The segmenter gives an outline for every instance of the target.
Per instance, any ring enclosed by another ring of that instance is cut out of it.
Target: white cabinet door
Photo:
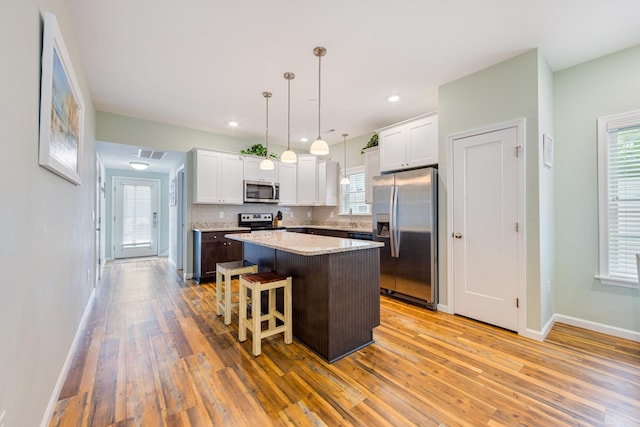
[[[244,179],[249,181],[272,182],[278,182],[278,162],[274,160],[275,169],[271,170],[262,170],[258,167],[263,159],[262,157],[244,157]]]
[[[437,164],[438,160],[438,146],[437,115],[433,114],[428,116],[424,116],[383,129],[379,131],[380,143],[380,170],[386,172]]]
[[[372,197],[372,192],[373,176],[380,176],[380,152],[378,147],[373,147],[365,150],[365,203],[371,204],[373,202]]]
[[[222,154],[221,157],[219,187],[220,200],[219,203],[226,204],[243,204],[243,161],[238,155]]]
[[[406,152],[405,133],[403,128],[393,128],[379,133],[380,143],[381,171],[389,171],[402,169],[406,167]]]
[[[279,166],[280,200],[279,205],[292,206],[297,205],[297,165],[294,163],[281,163]]]
[[[317,201],[317,184],[318,180],[317,175],[317,156],[298,156],[297,171],[298,182],[297,183],[297,205],[314,206]]]
[[[243,161],[241,157],[237,155],[205,150],[196,149],[194,157],[194,198],[193,203],[204,204],[243,204]]]
[[[430,116],[423,119],[408,124],[406,131],[407,137],[408,167],[414,167],[432,165],[438,163],[437,124],[436,116]]]
[[[220,158],[219,153],[202,150],[196,150],[194,160],[195,178],[194,187],[194,203],[219,203],[218,177],[220,172]]]
[[[323,206],[336,206],[338,203],[338,162],[331,160],[323,160],[319,162],[318,169],[318,205]]]

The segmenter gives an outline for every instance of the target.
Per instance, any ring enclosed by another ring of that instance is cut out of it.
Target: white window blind
[[[621,282],[616,284],[632,283],[637,286],[638,278],[636,260],[636,254],[640,254],[640,112],[605,117],[599,120],[599,156],[600,254],[600,275],[602,279]]]
[[[152,188],[147,185],[139,185],[123,184],[123,246],[128,248],[137,247],[149,247],[151,244],[152,222],[151,201],[152,203]]]
[[[347,176],[351,183],[346,185],[341,185],[341,205],[340,214],[350,214],[350,209],[353,214],[369,214],[369,205],[365,203],[365,174],[363,168],[358,168],[356,169],[347,170]]]

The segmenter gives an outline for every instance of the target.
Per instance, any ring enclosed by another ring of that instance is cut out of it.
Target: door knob
[[[462,234],[460,233],[453,233],[453,237],[457,239],[461,239],[462,238]]]

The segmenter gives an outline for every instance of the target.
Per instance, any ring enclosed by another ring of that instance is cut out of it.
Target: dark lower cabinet
[[[193,252],[194,265],[193,278],[196,283],[201,283],[202,281],[215,280],[216,274],[216,263],[238,260],[243,259],[243,251],[241,242],[229,239],[223,236],[233,233],[226,231],[219,231],[203,232],[198,230],[194,230],[194,254]]]

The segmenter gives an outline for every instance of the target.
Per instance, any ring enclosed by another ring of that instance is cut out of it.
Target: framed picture
[[[84,115],[85,111],[84,102],[61,34],[54,14],[45,13],[44,20],[40,112],[39,159],[40,165],[76,184],[82,184],[80,175],[83,145]]]
[[[176,184],[176,178],[174,178],[170,180],[169,185],[169,205],[171,206],[175,206],[176,204],[176,196],[175,192]]]
[[[553,167],[553,138],[547,134],[543,134],[543,161],[545,166],[549,167]]]

